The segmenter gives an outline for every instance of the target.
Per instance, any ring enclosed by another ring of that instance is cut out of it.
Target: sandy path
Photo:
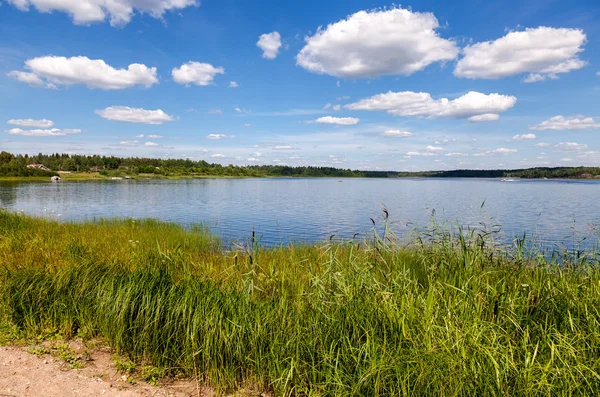
[[[0,347],[0,397],[58,397],[81,396],[131,397],[150,396],[160,397],[172,396],[176,397],[203,396],[209,396],[214,395],[208,390],[199,390],[194,382],[177,382],[171,385],[163,387],[154,387],[142,382],[131,385],[114,368],[109,352],[95,352],[92,356],[93,360],[89,362],[81,369],[71,369],[62,361],[47,354],[39,356],[26,352],[24,348],[12,347]]]

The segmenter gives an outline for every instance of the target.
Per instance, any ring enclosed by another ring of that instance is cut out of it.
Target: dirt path
[[[24,348],[16,347],[0,347],[0,397],[59,397],[82,396],[133,397],[167,397],[214,396],[210,390],[199,389],[195,382],[187,381],[176,382],[166,386],[155,387],[139,381],[132,385],[127,378],[116,371],[109,351],[95,351],[82,369],[71,369],[67,363],[49,354],[30,354]]]

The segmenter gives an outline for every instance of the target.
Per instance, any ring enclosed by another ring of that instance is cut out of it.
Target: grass
[[[505,251],[495,246],[490,236],[470,231],[454,235],[434,225],[410,242],[397,242],[392,234],[375,235],[371,241],[294,245],[265,249],[251,242],[242,249],[223,251],[219,241],[200,226],[192,229],[154,221],[106,220],[84,223],[65,223],[0,212],[0,340],[58,334],[65,338],[104,338],[116,352],[121,366],[131,372],[140,367],[142,375],[153,383],[162,376],[189,375],[223,393],[246,389],[278,395],[315,396],[384,396],[395,395],[476,396],[597,395],[600,388],[600,276],[596,254],[563,255],[550,261],[543,255],[518,249]]]

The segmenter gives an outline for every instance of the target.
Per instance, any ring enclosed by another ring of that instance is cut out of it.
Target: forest
[[[400,177],[427,177],[502,178],[506,177],[521,178],[594,178],[600,176],[600,167],[541,167],[525,169],[503,170],[473,170],[467,169],[443,171],[402,172],[392,171],[364,171],[329,167],[301,166],[296,167],[280,165],[255,165],[241,166],[212,163],[202,160],[196,161],[188,159],[165,159],[130,157],[124,158],[113,156],[59,154],[17,155],[2,151],[0,155],[0,177],[46,177],[57,175],[59,171],[80,172],[96,172],[106,176],[118,174],[136,175],[141,174],[171,177],[182,176],[219,176],[242,177],[375,177],[379,178]],[[31,164],[42,164],[51,171],[47,171],[27,167]]]

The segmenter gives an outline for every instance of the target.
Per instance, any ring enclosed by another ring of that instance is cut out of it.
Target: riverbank
[[[437,228],[410,243],[396,241],[393,235],[373,236],[373,240],[262,248],[252,241],[238,249],[224,251],[219,241],[200,225],[190,229],[154,221],[116,220],[82,223],[63,223],[1,212],[0,217],[0,300],[0,339],[6,343],[35,343],[48,338],[100,339],[131,362],[132,372],[150,366],[163,376],[191,377],[221,393],[245,389],[277,395],[523,395],[595,395],[600,389],[600,365],[596,352],[600,337],[600,273],[596,255],[563,256],[549,263],[543,256],[524,252],[521,245],[508,253],[493,247],[490,241],[473,236],[451,236]]]

